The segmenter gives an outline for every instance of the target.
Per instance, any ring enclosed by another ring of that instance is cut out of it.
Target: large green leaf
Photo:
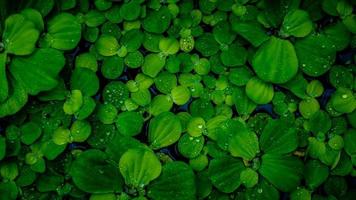
[[[241,185],[240,174],[245,168],[243,162],[239,159],[237,159],[229,156],[227,157],[216,158],[210,161],[209,170],[208,168],[209,177],[212,182],[212,184],[222,192],[226,193],[230,193],[234,191]]]
[[[323,33],[313,33],[306,37],[301,40],[298,40],[295,44],[295,49],[299,62],[299,66],[304,73],[310,76],[316,77],[321,75],[328,71],[334,62],[335,58],[335,50],[331,47],[333,45]]]
[[[304,175],[306,183],[307,186],[312,189],[315,189],[321,185],[326,180],[329,175],[329,171],[328,167],[317,160],[310,160],[306,163],[305,168]]]
[[[106,154],[101,151],[92,149],[84,152],[78,156],[78,157],[73,163],[70,169],[70,174],[72,177],[74,184],[80,189],[86,192],[91,193],[102,193],[117,192],[121,192],[123,183],[122,178],[117,167],[112,164],[108,162]]]
[[[142,188],[149,184],[153,180],[157,178],[161,173],[162,167],[160,162],[154,153],[154,152],[147,148],[134,148],[126,151],[122,156],[119,163],[119,169],[125,180],[126,184],[132,187],[138,188]]]
[[[150,145],[153,149],[157,149],[168,146],[174,143],[179,140],[180,137],[182,132],[182,126],[180,120],[177,116],[170,112],[163,112],[151,120],[149,124],[148,138]]]
[[[5,22],[5,29],[3,35],[3,39],[6,52],[11,54],[20,55],[26,55],[30,54],[34,51],[36,42],[37,42],[40,32],[36,28],[35,24],[30,20],[29,20],[24,16],[20,14],[15,14],[8,17]]]
[[[280,39],[275,37],[271,37],[268,41],[263,44],[257,51],[252,61],[252,65],[258,77],[265,81],[279,84],[284,83],[290,80],[297,74],[298,68],[298,60],[292,43],[287,40]]]
[[[303,163],[297,158],[291,156],[285,155],[266,154],[262,156],[262,161],[261,166],[259,170],[260,174],[266,178],[270,182],[278,189],[284,192],[290,192],[296,189],[300,182],[302,178],[303,168]]]
[[[160,177],[152,182],[149,186],[147,195],[151,198],[157,200],[165,200],[169,199],[174,200],[191,200],[196,198],[195,193],[196,195],[196,191],[195,176],[193,170],[186,164],[182,162],[171,162],[164,165],[162,169],[162,173]]]
[[[15,81],[12,77],[10,82],[13,88],[10,88],[10,92],[9,96],[5,101],[1,102],[0,103],[0,118],[6,116],[14,114],[20,110],[26,103],[28,99],[28,96],[24,87],[17,81]]]
[[[40,92],[50,90],[57,86],[58,82],[57,77],[59,73],[62,69],[64,67],[65,61],[63,54],[59,51],[52,49],[38,49],[35,53],[28,57],[18,57],[14,58],[10,66],[10,71],[17,81],[23,85],[28,93],[32,95],[36,95]]]
[[[259,151],[259,146],[258,139],[255,133],[250,130],[245,124],[239,121],[235,121],[231,124],[232,126],[230,127],[234,132],[229,142],[229,150],[232,155],[236,157],[240,157],[247,160],[252,160],[256,155]]]
[[[263,131],[260,138],[260,145],[261,149],[264,153],[275,154],[282,154],[289,153],[295,150],[298,146],[298,140],[297,131],[295,127],[293,127],[293,123],[288,122],[285,120],[274,120],[270,119],[268,123],[263,130]]]
[[[76,17],[71,14],[67,13],[60,13],[50,20],[48,23],[47,29],[47,33],[44,38],[43,45],[47,47],[50,47],[61,50],[70,50],[75,48],[79,42],[81,38],[81,26],[78,22]]]

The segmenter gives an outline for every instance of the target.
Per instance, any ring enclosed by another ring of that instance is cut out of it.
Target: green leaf
[[[118,163],[119,162],[122,155],[129,149],[139,148],[143,148],[146,147],[145,145],[133,137],[128,136],[124,136],[120,134],[116,134],[115,137],[110,140],[106,146],[106,150],[105,151],[111,159]]]
[[[66,144],[71,142],[71,137],[70,133],[71,134],[70,130],[67,129],[62,127],[57,128],[53,133],[53,136],[52,134],[54,144],[59,145],[66,145]]]
[[[4,137],[0,136],[0,160],[1,160],[5,157],[6,153],[6,141]]]
[[[130,149],[125,152],[122,156],[119,163],[119,169],[125,180],[125,183],[129,186],[137,188],[142,188],[149,184],[153,180],[157,178],[161,173],[162,167],[160,162],[156,156],[150,149],[144,148],[133,148],[135,149]]]
[[[126,86],[126,85],[119,81],[112,81],[105,86],[103,90],[103,96],[104,102],[113,104],[117,109],[121,109],[121,106],[123,106],[126,99],[128,99],[129,95],[129,92]]]
[[[48,23],[47,29],[47,33],[44,38],[44,46],[50,47],[61,50],[71,50],[75,48],[78,44],[81,38],[81,26],[78,22],[76,17],[71,14],[67,13],[60,13],[52,18]]]
[[[144,62],[142,67],[142,71],[144,74],[149,76],[153,78],[157,76],[157,75],[163,68],[166,62],[166,58],[163,56],[159,54],[157,54],[151,53],[153,54],[149,54],[145,57]]]
[[[43,31],[44,27],[44,24],[42,16],[40,12],[34,9],[28,8],[25,9],[21,11],[21,15],[22,15],[28,20],[32,21],[34,24],[37,30],[42,31]]]
[[[85,142],[88,138],[90,135],[92,130],[91,127],[90,123],[84,120],[76,120],[72,125],[70,129],[70,133],[71,137],[70,136],[71,141],[69,142]]]
[[[230,193],[236,190],[241,185],[240,174],[245,168],[243,162],[239,159],[237,159],[229,156],[227,157],[216,158],[210,161],[209,170],[208,168],[209,177],[212,182],[213,185],[220,191],[226,193]]]
[[[103,76],[107,79],[116,79],[120,77],[124,70],[124,61],[121,57],[115,56],[111,56],[113,57],[109,57],[105,58],[103,63],[101,67],[101,72]]]
[[[325,34],[327,38],[332,44],[331,46],[328,46],[328,48],[333,49],[337,51],[341,51],[348,47],[349,44],[351,39],[351,35],[349,31],[346,26],[342,23],[341,22],[337,22],[326,27],[324,31]]]
[[[247,57],[247,52],[245,48],[239,44],[237,43],[233,43],[226,48],[228,49],[223,49],[221,54],[220,55],[221,60],[223,64],[229,67],[233,67],[240,66],[244,64],[245,64]]]
[[[35,46],[39,36],[40,32],[36,28],[35,24],[30,20],[29,20],[24,16],[20,14],[15,14],[8,17],[5,22],[5,27],[3,35],[3,40],[6,52],[10,54],[21,55],[26,55],[31,54],[35,50]]]
[[[64,104],[63,107],[64,112],[69,115],[72,115],[79,111],[83,104],[83,98],[82,94],[80,90],[73,90],[69,96],[68,95],[67,99]]]
[[[311,189],[313,190],[317,188],[323,183],[324,183],[329,175],[329,171],[328,167],[317,160],[309,160],[306,164],[305,166],[304,175],[306,181],[306,185]]]
[[[315,134],[316,134],[320,133],[325,134],[330,130],[331,126],[331,121],[330,117],[325,111],[321,110],[320,110],[313,114],[309,120],[309,130]]]
[[[356,98],[353,93],[352,90],[345,88],[338,88],[334,94],[332,96],[330,102],[332,106],[337,112],[342,113],[349,113],[353,112],[356,108]]]
[[[245,90],[246,94],[251,100],[257,104],[266,104],[272,101],[274,94],[274,92],[273,85],[265,82],[256,77],[253,77],[247,82]]]
[[[153,149],[158,149],[169,146],[170,145],[178,141],[181,135],[182,131],[182,126],[180,120],[177,116],[170,112],[164,112],[151,119],[151,120],[149,124],[148,137],[148,138],[150,145]]]
[[[242,194],[244,198],[241,197],[242,199],[246,199],[265,200],[276,200],[280,199],[279,191],[272,185],[267,181],[264,179],[262,179],[259,184],[252,188],[247,188],[246,192]],[[239,199],[240,196],[238,196]]]
[[[17,57],[13,59],[10,68],[10,72],[21,85],[25,88],[28,93],[32,95],[36,95],[40,92],[50,90],[57,86],[58,82],[58,77],[59,73],[65,65],[65,60],[63,55],[60,51],[53,49],[38,49],[31,55],[27,57]]]
[[[168,112],[173,106],[173,102],[170,96],[166,95],[158,95],[154,97],[150,105],[149,109],[149,113],[153,115],[154,116],[156,116],[164,112]],[[147,90],[143,90],[148,92],[150,92]],[[133,94],[136,94],[140,92],[137,92]],[[147,101],[148,103],[150,102],[148,101]],[[147,96],[149,95],[144,95]]]
[[[131,1],[129,2],[125,2],[120,8],[120,14],[123,18],[125,20],[132,21],[138,18],[141,12],[141,9],[139,1]]]
[[[0,86],[1,84],[0,91],[0,102],[2,102],[7,99],[7,98],[9,94],[9,87],[7,75],[6,71],[6,67],[7,55],[4,53],[0,53]]]
[[[80,189],[86,192],[99,194],[97,193],[122,192],[122,186],[123,182],[121,176],[117,167],[112,164],[108,162],[106,154],[101,151],[92,149],[93,150],[88,150],[79,155],[77,159],[73,163],[70,169],[69,173],[72,177],[74,184]]]
[[[286,155],[266,154],[262,156],[262,161],[261,166],[259,170],[260,174],[266,178],[270,182],[278,189],[284,192],[290,192],[296,189],[300,182],[302,178],[303,170],[303,163],[298,159],[294,157]]]
[[[22,125],[21,128],[21,140],[24,144],[29,145],[36,141],[41,135],[42,131],[40,125],[34,122],[29,122],[27,123]]]
[[[298,146],[298,142],[297,131],[295,127],[293,126],[293,122],[288,122],[285,120],[279,119],[281,120],[274,120],[270,119],[267,124],[263,130],[263,131],[260,138],[260,145],[261,149],[264,153],[273,154],[284,154],[289,153],[295,150]]]
[[[199,37],[198,38],[195,43],[195,49],[199,52],[204,56],[207,57],[211,56],[215,54],[219,51],[219,45],[215,39],[212,33],[205,33]]]
[[[291,35],[297,37],[304,37],[308,35],[312,30],[313,28],[313,24],[309,17],[309,13],[303,10],[296,9],[289,12],[287,14],[284,19],[283,24],[281,30],[283,36],[283,34],[287,36]]]
[[[105,56],[113,56],[117,54],[120,47],[120,46],[117,40],[114,36],[105,34],[103,35],[101,35],[95,44],[96,49],[100,55]]]
[[[163,6],[158,10],[157,11],[149,10],[147,15],[144,19],[142,23],[143,28],[147,31],[153,33],[161,34],[162,33],[169,27],[171,20],[172,17],[167,7]]]
[[[162,169],[162,173],[160,177],[152,182],[149,186],[147,196],[153,199],[158,200],[164,200],[168,199],[177,200],[191,200],[196,198],[196,191],[195,176],[191,168],[186,164],[182,162],[170,162],[165,164]]]
[[[216,41],[220,44],[228,45],[231,44],[236,37],[236,36],[231,30],[230,25],[227,21],[223,21],[221,22],[220,22],[213,27],[213,34]]]
[[[257,106],[257,104],[250,99],[246,94],[245,89],[239,88],[234,88],[233,91],[232,95],[232,99],[235,105],[236,109],[239,114],[243,116],[247,116],[251,114],[255,109]]]
[[[258,182],[259,177],[258,173],[254,170],[250,168],[246,168],[246,169],[242,171],[240,175],[240,179],[243,185],[247,188],[251,188],[255,186]]]
[[[265,20],[268,26],[277,27],[282,23],[283,19],[283,18],[289,11],[294,10],[298,8],[300,3],[300,0],[274,0],[273,2],[269,2],[265,4],[265,8],[263,11],[263,17],[265,17],[264,21]]]
[[[98,70],[98,65],[95,54],[91,53],[82,53],[77,56],[76,55],[75,62],[75,68],[86,68],[90,69],[95,72]]]
[[[191,158],[190,159],[197,157],[201,152],[204,146],[204,144],[205,140],[203,136],[197,137],[193,137],[188,134],[184,134],[179,140],[178,145],[178,150],[181,155],[187,158]]]
[[[91,113],[95,110],[96,104],[93,98],[85,96],[83,98],[83,102],[81,107],[75,114],[76,118],[79,120],[81,120],[85,119],[90,116]]]
[[[1,102],[0,103],[0,118],[3,117],[14,114],[20,110],[26,103],[28,99],[28,96],[26,91],[24,87],[17,81],[13,80],[13,78],[10,79],[12,86],[12,88],[10,88],[10,92],[9,96],[5,101]]]
[[[232,23],[231,22],[232,28],[233,30],[240,35],[245,39],[251,43],[254,47],[258,47],[259,46],[263,43],[269,39],[269,37],[264,29],[260,24],[260,23],[253,21],[245,21],[237,20]]]
[[[252,60],[252,65],[258,77],[265,81],[278,84],[285,83],[293,78],[297,74],[298,68],[298,60],[293,45],[287,40],[280,39],[275,37],[271,37],[269,41],[265,42],[257,51]]]
[[[174,87],[171,92],[172,101],[177,105],[182,105],[186,104],[189,100],[191,96],[190,90],[187,87],[183,86],[176,86],[178,87]]]
[[[144,120],[141,114],[136,112],[130,111],[126,111],[128,112],[123,112],[118,115],[116,119],[116,126],[118,130],[122,135],[129,136],[134,136],[140,133],[142,129],[144,122]]]
[[[18,191],[16,183],[14,181],[11,181],[7,182],[1,182],[0,185],[0,199],[9,200],[13,200],[17,199],[18,193],[20,191]]]
[[[86,25],[91,28],[100,26],[101,25],[107,20],[105,17],[104,13],[94,9],[90,9],[84,16],[84,20]]]
[[[104,124],[113,124],[117,116],[118,112],[117,108],[113,105],[109,103],[105,103],[107,104],[98,104],[96,108],[96,118]]]
[[[37,10],[41,13],[43,17],[47,16],[53,8],[55,4],[54,0],[43,0],[39,1],[35,0],[29,0],[28,3],[27,7],[29,7],[33,8]]]
[[[335,60],[336,53],[332,46],[333,45],[322,32],[321,34],[311,34],[303,39],[299,40],[295,43],[295,50],[298,58],[299,64],[300,69],[306,74],[310,76],[317,77],[327,72]]]
[[[232,155],[236,157],[240,157],[246,160],[251,160],[255,157],[258,152],[259,154],[259,146],[258,139],[255,133],[250,130],[245,124],[239,121],[235,121],[231,124],[232,126],[230,127],[234,132],[229,142],[229,150]]]
[[[72,74],[70,82],[71,86],[71,90],[80,90],[84,96],[91,96],[95,95],[98,92],[99,88],[99,79],[96,74],[96,73],[91,70],[87,68],[76,67]]]
[[[180,46],[178,40],[174,39],[176,38],[169,37],[167,38],[161,38],[160,42],[159,43],[159,49],[166,55],[172,55],[176,54],[179,50]]]
[[[356,138],[356,133],[355,129],[351,129],[347,131],[344,136],[344,148],[346,152],[349,156],[355,156],[356,154],[356,143],[354,142]]]

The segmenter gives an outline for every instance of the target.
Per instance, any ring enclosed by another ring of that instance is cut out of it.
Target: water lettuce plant
[[[112,200],[276,200],[281,199],[304,200],[353,200],[356,195],[356,53],[356,29],[355,0],[134,0],[21,0],[14,2],[2,0],[0,7],[0,200],[31,199]]]

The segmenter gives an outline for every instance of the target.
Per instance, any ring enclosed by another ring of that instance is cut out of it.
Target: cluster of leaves
[[[1,34],[0,57],[0,199],[79,199],[102,200],[188,200],[203,199],[220,200],[239,199],[276,200],[286,196],[294,200],[353,199],[356,195],[355,184],[350,182],[356,175],[356,61],[356,16],[353,12],[356,0],[198,0],[122,0],[27,0],[15,5],[6,1],[0,1]]]

